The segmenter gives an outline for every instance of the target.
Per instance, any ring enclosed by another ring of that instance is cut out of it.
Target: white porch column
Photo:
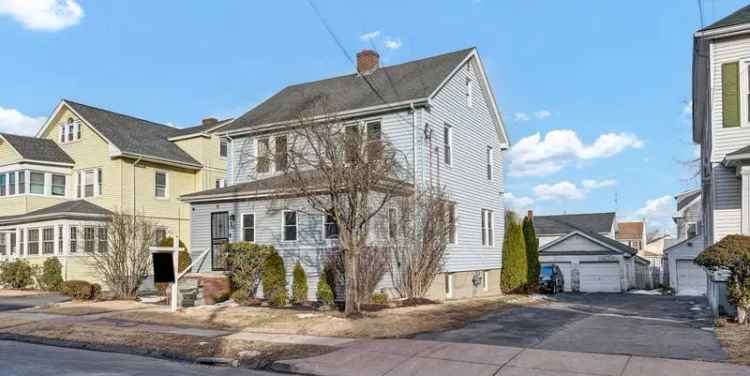
[[[737,167],[741,180],[741,234],[746,235],[750,234],[750,166]]]

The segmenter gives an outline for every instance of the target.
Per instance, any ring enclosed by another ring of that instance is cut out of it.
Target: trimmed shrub
[[[541,269],[539,258],[538,248],[539,242],[534,229],[533,219],[526,216],[523,221],[523,232],[526,249],[527,267],[528,272],[527,281],[527,292],[534,293],[538,291],[538,285],[540,269]]]
[[[47,259],[46,259],[43,265],[41,273],[38,279],[39,284],[42,289],[49,291],[60,291],[63,282],[62,273],[62,265],[57,257],[52,257]]]
[[[295,265],[293,272],[292,295],[292,304],[300,304],[304,303],[307,299],[308,291],[308,286],[306,274],[299,260]]]
[[[101,287],[97,284],[92,284],[86,281],[78,280],[71,280],[63,282],[61,290],[62,293],[74,299],[81,300],[90,300],[96,298],[101,291]]]
[[[372,295],[372,303],[378,305],[384,305],[388,304],[389,300],[387,295],[383,293],[377,292]]]
[[[335,296],[332,288],[328,281],[328,275],[324,272],[320,275],[317,287],[317,299],[320,303],[324,305],[329,306],[333,305],[335,301]]]
[[[265,246],[247,242],[239,242],[226,244],[225,260],[227,268],[231,273],[231,281],[234,289],[244,290],[248,299],[253,299],[256,295],[261,279],[261,274],[266,256],[276,251],[272,246]]]
[[[506,226],[503,247],[501,278],[501,288],[504,293],[521,293],[527,284],[528,276],[526,249],[522,227],[513,212],[508,211],[505,218]]]
[[[262,285],[264,298],[273,306],[282,306],[286,305],[288,299],[286,285],[286,271],[283,258],[275,251],[266,256],[264,261],[262,273]]]
[[[18,289],[27,287],[34,284],[34,270],[27,260],[16,260],[12,262],[4,262],[0,264],[0,284],[7,287]]]

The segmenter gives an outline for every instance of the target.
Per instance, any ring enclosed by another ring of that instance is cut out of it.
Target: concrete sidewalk
[[[308,375],[331,376],[357,375],[362,376],[397,376],[402,375],[421,376],[457,375],[468,376],[516,375],[545,376],[645,376],[668,375],[691,376],[707,375],[718,376],[750,375],[750,367],[721,363],[616,355],[566,352],[474,344],[410,340],[360,340],[352,343],[335,352],[313,358],[279,361],[273,365],[273,370]]]

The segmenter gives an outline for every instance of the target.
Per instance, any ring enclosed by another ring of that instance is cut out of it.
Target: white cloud
[[[83,8],[74,0],[0,0],[0,14],[5,14],[10,16],[30,30],[41,31],[57,31],[78,24],[84,15]]]
[[[523,122],[528,121],[532,119],[532,117],[538,120],[544,120],[552,116],[552,112],[548,110],[540,110],[532,113],[520,112],[514,113],[514,120]]]
[[[548,200],[559,199],[580,200],[586,197],[586,192],[582,189],[576,186],[575,184],[568,181],[564,181],[551,185],[549,184],[544,184],[538,185],[533,188],[533,192],[538,199],[543,201]]]
[[[645,144],[636,136],[629,133],[609,133],[601,135],[591,144],[587,145],[582,142],[574,130],[554,130],[547,133],[543,140],[539,132],[521,139],[511,149],[508,155],[510,162],[510,176],[543,176],[559,171],[571,160],[587,160],[611,157],[629,148],[641,148]]]
[[[554,200],[580,200],[585,198],[587,194],[594,190],[616,185],[616,181],[611,179],[598,181],[591,179],[586,179],[581,182],[580,187],[573,183],[568,181],[564,181],[554,184],[542,184],[535,186],[532,190],[537,200],[541,201]]]
[[[546,110],[542,110],[535,112],[534,115],[537,119],[542,120],[543,120],[551,116],[552,114],[550,111]]]
[[[511,193],[507,191],[503,196],[506,207],[518,211],[528,209],[535,201],[533,198],[525,196],[517,197]]]
[[[389,49],[397,49],[401,47],[402,45],[400,38],[395,38],[395,39],[388,37],[384,42],[384,46]]]
[[[615,186],[617,182],[615,180],[611,179],[599,181],[591,179],[587,179],[582,181],[582,185],[585,189],[589,190]]]
[[[25,115],[17,110],[0,107],[0,132],[24,135],[34,135],[44,123],[47,119],[44,117],[33,117]]]
[[[692,108],[693,104],[692,99],[691,101],[687,101],[683,102],[683,106],[682,108],[680,117],[683,121],[688,122],[692,119]]]
[[[360,35],[360,39],[364,41],[368,41],[376,38],[382,33],[379,31],[374,31],[370,32],[364,33]]]
[[[645,219],[647,222],[647,226],[651,229],[659,229],[666,233],[672,233],[673,224],[672,215],[675,209],[675,205],[673,197],[669,195],[647,200],[644,206],[635,211],[631,217],[635,217],[637,219]]]

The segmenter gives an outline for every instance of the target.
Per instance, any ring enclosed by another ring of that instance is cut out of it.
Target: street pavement
[[[132,355],[91,351],[76,349],[47,346],[9,341],[0,341],[0,375],[7,376],[42,376],[46,375],[65,376],[116,376],[123,375],[162,376],[173,375],[188,376],[207,375],[232,376],[236,375],[253,376],[270,376],[279,374],[245,369],[210,367]]]
[[[5,296],[0,299],[0,311],[8,311],[34,307],[48,304],[64,302],[72,300],[68,297],[60,294],[52,293],[46,294],[33,294],[22,296],[9,297]]]
[[[712,331],[713,323],[710,310],[704,297],[685,297],[626,294],[557,294],[549,304],[529,305],[516,307],[495,312],[470,322],[460,329],[416,335],[416,339],[458,343],[468,343],[575,352],[630,355],[693,360],[716,361],[726,361],[727,357]]]

